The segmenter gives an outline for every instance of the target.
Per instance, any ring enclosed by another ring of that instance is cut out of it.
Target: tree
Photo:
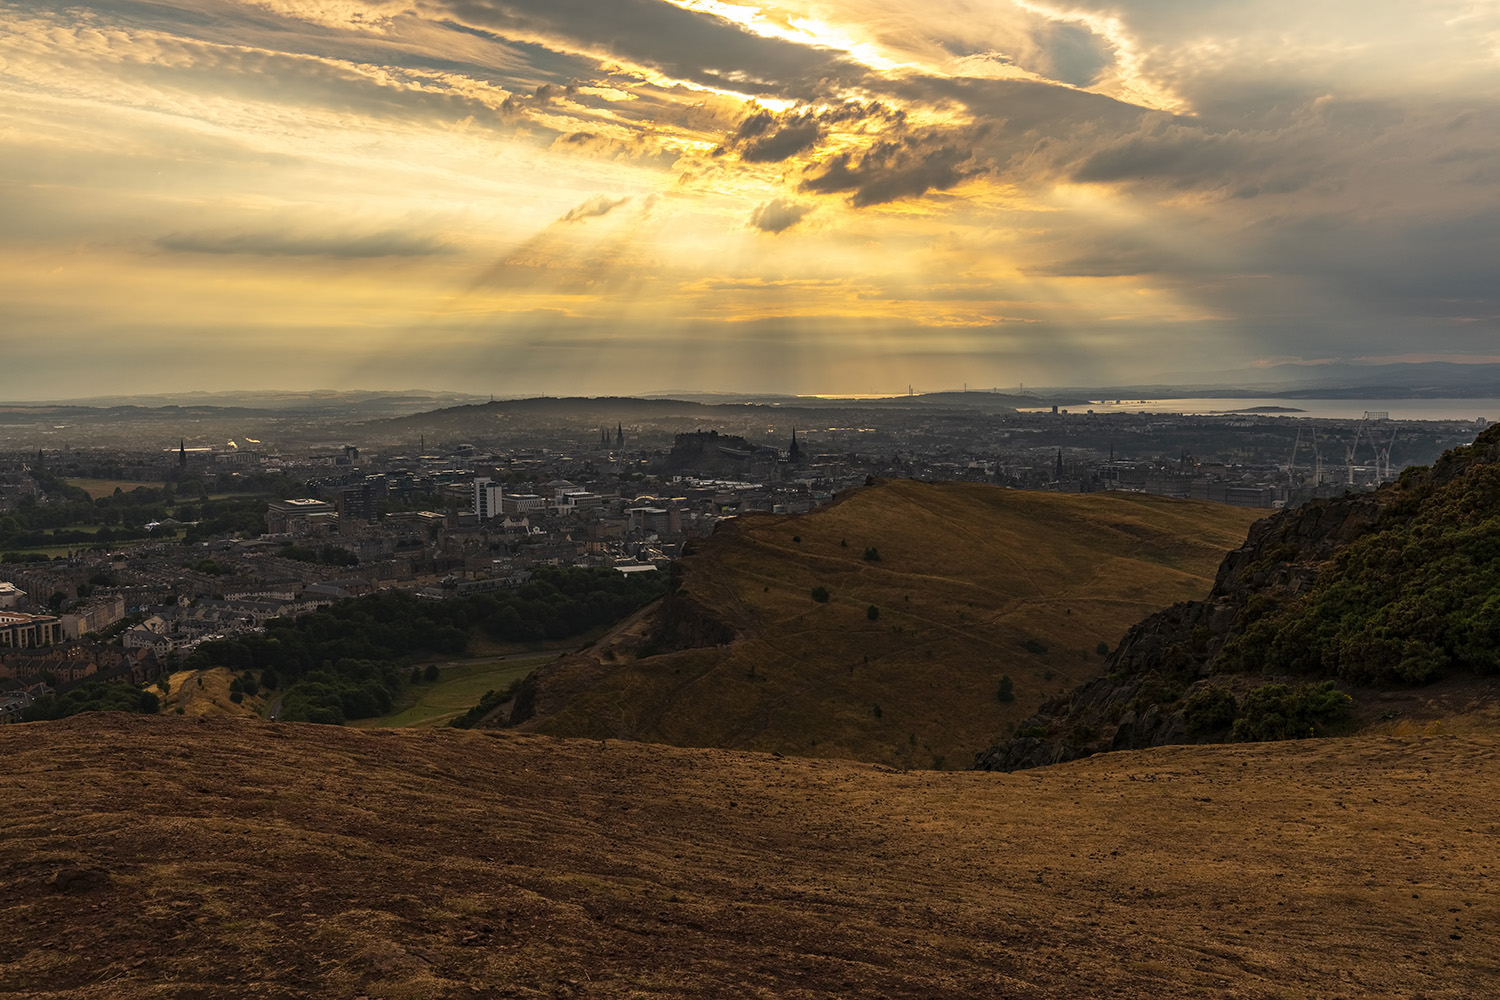
[[[819,603],[827,603],[830,599],[830,592],[823,585],[818,585],[811,588],[811,596],[813,600]]]
[[[424,672],[423,677],[426,682],[431,683],[435,682],[439,679],[440,673],[438,665],[434,663],[427,666]]]
[[[877,621],[880,615],[880,611],[878,607],[872,604],[867,609],[867,619],[871,621]]]
[[[1009,703],[1015,701],[1014,686],[1012,679],[1007,675],[1002,675],[997,690],[997,697],[1000,702]]]

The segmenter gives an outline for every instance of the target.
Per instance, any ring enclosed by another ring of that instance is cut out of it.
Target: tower
[[[179,468],[185,468],[187,464],[187,459],[185,449],[185,439],[180,439],[179,452]]]
[[[792,437],[788,453],[788,457],[790,462],[795,464],[800,462],[801,456],[800,446],[797,439],[795,427],[792,427]]]
[[[617,426],[617,430],[615,440],[615,445],[617,449],[623,448],[625,440],[623,433],[623,426],[620,422]]]
[[[1055,462],[1055,479],[1060,481],[1062,479],[1064,470],[1062,452],[1059,447],[1056,455]]]

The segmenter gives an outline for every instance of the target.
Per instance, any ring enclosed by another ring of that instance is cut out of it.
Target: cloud
[[[812,114],[806,114],[783,125],[774,132],[759,136],[744,145],[739,157],[746,162],[780,162],[814,146],[822,137],[822,130]]]
[[[794,226],[814,210],[814,206],[799,203],[786,199],[775,199],[757,207],[751,215],[749,224],[763,232],[780,233]]]
[[[348,259],[427,256],[449,252],[449,248],[439,241],[410,236],[394,230],[359,236],[303,236],[272,232],[250,232],[231,234],[188,234],[176,233],[158,238],[154,244],[161,249],[173,252],[219,255],[237,254],[296,257],[319,256]]]
[[[592,218],[601,217],[632,200],[629,196],[613,199],[603,195],[598,195],[588,200],[568,211],[559,221],[564,222],[577,222]]]
[[[847,101],[817,110],[799,106],[776,113],[756,104],[715,151],[715,156],[733,152],[745,163],[769,163],[782,162],[816,147],[832,134],[844,141],[868,145],[872,136],[890,130],[902,130],[906,121],[906,113],[878,102]]]
[[[932,190],[946,190],[986,170],[975,163],[973,147],[947,142],[938,132],[922,135],[909,135],[898,140],[877,142],[858,156],[847,152],[838,154],[804,176],[798,190],[821,194],[850,192],[849,205],[859,208],[923,195]]]
[[[466,0],[438,0],[457,21],[509,37],[539,42],[562,50],[595,53],[656,70],[673,79],[749,95],[762,95],[812,100],[836,95],[870,78],[869,70],[844,54],[823,48],[760,35],[716,14],[688,10],[659,0]]]

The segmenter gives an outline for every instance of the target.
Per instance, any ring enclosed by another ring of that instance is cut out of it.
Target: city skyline
[[[127,392],[430,386],[468,392],[630,395],[665,390],[891,394],[907,387],[1128,384],[1169,374],[1359,361],[1495,362],[1500,299],[1492,262],[1500,256],[1500,6],[1487,2],[1325,4],[1105,2],[813,0],[760,3],[707,0],[206,0],[190,3],[100,0],[63,9],[25,2],[0,9],[0,313],[6,333],[0,399],[71,398]]]

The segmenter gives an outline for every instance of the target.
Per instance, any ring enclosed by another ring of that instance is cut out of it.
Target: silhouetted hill
[[[621,738],[871,760],[914,767],[968,766],[975,748],[986,745],[1065,687],[1099,674],[1103,647],[1112,647],[1130,625],[1157,608],[1206,593],[1212,568],[1262,512],[1127,493],[1075,495],[1013,491],[989,485],[897,480],[850,492],[831,506],[798,517],[749,516],[727,523],[676,564],[676,586],[660,610],[639,616],[593,648],[549,665],[527,680],[510,719],[525,729],[559,735]],[[1011,700],[1001,700],[1001,685],[1008,676]]]

